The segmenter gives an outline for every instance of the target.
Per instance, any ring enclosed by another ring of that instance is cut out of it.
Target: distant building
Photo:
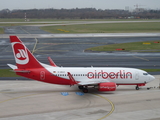
[[[136,12],[140,13],[138,12],[144,12],[146,10],[143,8],[137,8],[133,11]]]

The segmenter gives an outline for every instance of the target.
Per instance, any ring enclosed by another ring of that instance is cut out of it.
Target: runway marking
[[[66,96],[70,95],[69,94],[68,92],[61,92],[61,95]]]
[[[42,52],[50,51],[53,52],[68,52],[70,50],[43,50],[43,49],[48,47],[49,46],[45,46],[38,48],[33,51],[40,54],[44,54],[39,52]],[[42,50],[41,51],[41,49],[42,49]]]
[[[34,50],[34,52],[37,51],[51,51],[55,52],[53,51],[58,52],[56,51],[61,52],[68,52],[70,50],[44,50],[43,49],[48,47],[48,45],[56,45],[69,44],[108,44],[106,43],[38,43],[41,44],[45,44],[46,46],[41,47]],[[35,52],[38,53],[40,52]],[[42,50],[40,50],[41,48]]]
[[[36,42],[32,51],[32,54],[34,54],[38,41],[35,37]]]
[[[82,96],[85,94],[81,92],[76,92],[77,95]]]
[[[105,44],[109,44],[107,43],[78,43],[74,42],[66,43],[56,43],[52,42],[54,43],[39,43],[39,44],[52,45],[58,45],[71,44],[100,44],[104,45]]]
[[[92,93],[92,94],[102,98],[106,100],[110,103],[111,107],[111,109],[109,113],[103,117],[97,120],[101,120],[104,119],[110,115],[112,114],[115,109],[115,107],[113,103],[113,102],[106,98],[100,95]]]
[[[143,59],[141,60],[149,61],[149,59],[141,58],[143,57],[138,57],[133,55],[134,58]]]
[[[40,47],[34,50],[36,51],[40,49],[47,48],[49,46],[42,46],[44,47]]]
[[[38,50],[37,52],[43,52],[44,51],[44,52],[48,51],[52,51],[53,53],[53,51],[58,52],[66,52],[70,50]]]
[[[29,32],[25,30],[21,27],[19,28],[28,34],[31,34]]]
[[[113,112],[115,108],[113,103],[108,99],[100,95],[92,93],[94,95],[102,98],[109,102],[111,106],[111,108],[110,112],[106,115],[99,119],[97,120],[101,120],[104,119],[113,113]],[[43,94],[45,93],[40,93],[38,94],[33,94],[21,96],[9,99],[1,101],[0,100],[0,104],[6,102],[13,100],[14,100],[27,97],[32,96]],[[62,93],[66,96],[70,94],[67,92],[61,92],[62,95]],[[85,93],[77,92],[76,91],[76,95],[77,93],[82,95]],[[4,92],[7,93],[9,92]]]
[[[0,103],[2,103],[13,100],[23,98],[36,95],[40,95],[38,94],[31,94],[29,95],[28,95],[17,97],[9,99],[2,101],[0,101]]]
[[[50,45],[55,45],[68,44],[108,44],[106,43],[40,43],[38,44],[43,44],[47,45],[36,49],[35,50],[35,46],[32,53],[34,52],[38,53],[40,52],[39,51],[46,51],[59,52],[67,52],[70,50],[43,50],[45,48],[47,48],[49,44]],[[37,50],[38,52],[36,52]],[[35,39],[36,39],[36,38],[35,37]],[[37,44],[37,41],[36,42]],[[35,45],[36,47],[36,44]],[[42,49],[42,50],[40,50],[41,49]]]

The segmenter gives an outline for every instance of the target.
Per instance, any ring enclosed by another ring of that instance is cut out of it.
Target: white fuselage
[[[92,84],[93,83],[113,82],[117,84],[117,85],[126,84],[134,84],[147,83],[153,80],[154,78],[154,77],[150,75],[146,72],[142,70],[132,68],[128,68],[112,67],[106,67],[108,68],[100,67],[75,67],[77,68],[71,67],[54,67],[54,70],[52,66],[51,68],[47,68],[48,72],[49,71],[56,76],[63,78],[69,79],[67,73],[70,72],[74,79],[77,81],[84,83]]]

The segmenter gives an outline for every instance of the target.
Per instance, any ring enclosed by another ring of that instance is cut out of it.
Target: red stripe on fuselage
[[[54,84],[66,85],[70,85],[70,80],[68,79],[63,78],[56,76],[55,75],[51,73],[47,70],[44,68],[38,68],[40,69],[35,68],[37,69],[26,69],[30,71],[30,73],[23,73],[17,72],[16,74],[21,76],[25,76],[24,77],[36,80],[43,82]]]

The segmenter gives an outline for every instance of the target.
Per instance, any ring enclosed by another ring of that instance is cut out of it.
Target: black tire
[[[136,89],[137,90],[139,90],[139,86],[137,84]]]
[[[83,91],[84,93],[88,93],[88,89],[84,88]]]
[[[81,90],[84,89],[84,86],[79,86],[77,87]]]

